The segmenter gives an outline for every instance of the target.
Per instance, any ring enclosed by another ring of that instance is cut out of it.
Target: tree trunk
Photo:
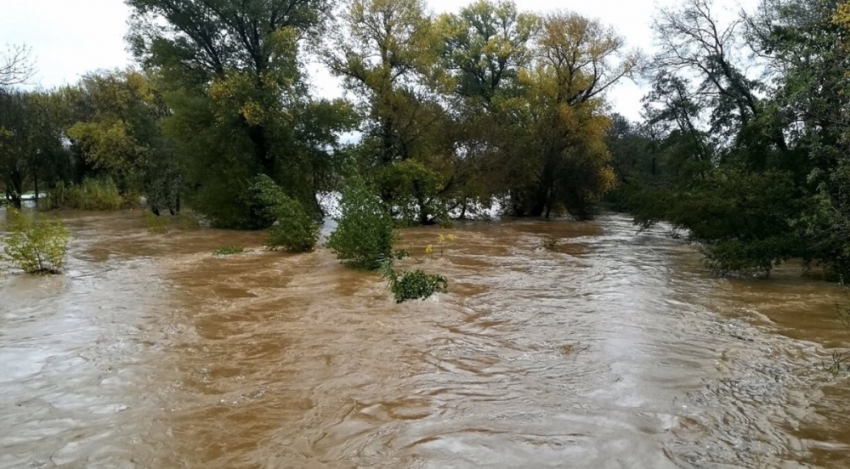
[[[393,122],[391,118],[385,116],[381,118],[380,140],[381,138],[381,162],[385,165],[392,163],[395,159],[395,135]]]
[[[6,189],[6,196],[7,200],[14,208],[21,209],[22,207],[22,200],[23,184],[22,177],[16,174],[7,178]]]
[[[35,173],[33,177],[34,182],[35,204],[35,205],[37,209],[39,205],[40,194],[39,189],[39,182],[38,177]]]
[[[264,128],[260,126],[249,126],[248,134],[254,146],[256,158],[262,167],[265,174],[274,179],[275,167],[275,162],[269,153],[269,149],[268,140],[265,134]]]

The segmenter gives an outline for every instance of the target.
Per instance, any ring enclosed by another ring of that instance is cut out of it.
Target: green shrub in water
[[[227,256],[232,255],[239,254],[244,252],[244,248],[240,246],[231,246],[229,247],[225,247],[217,249],[213,252],[213,256]]]
[[[381,268],[383,277],[387,280],[389,288],[393,295],[396,303],[402,303],[411,300],[425,300],[437,293],[443,293],[447,292],[448,286],[448,281],[444,276],[429,274],[421,270],[399,273],[394,270],[391,261],[386,261]]]
[[[14,266],[30,274],[58,274],[62,271],[67,251],[68,237],[67,231],[59,221],[46,219],[36,215],[28,216],[10,207],[7,213],[7,226],[9,233],[1,240],[5,246],[3,258]]]
[[[114,182],[109,178],[103,179],[86,179],[82,184],[66,186],[64,183],[60,182],[50,191],[49,198],[50,207],[54,209],[72,209],[92,211],[101,211],[118,210],[128,205],[131,198],[124,199]]]
[[[170,216],[158,216],[147,209],[144,213],[146,227],[149,232],[157,234],[164,234],[168,232],[170,228],[175,228],[182,231],[195,231],[201,229],[202,225],[201,219],[196,215],[192,213],[182,213],[178,215]]]
[[[168,220],[166,218],[158,216],[149,211],[145,211],[144,217],[146,226],[149,232],[159,234],[163,234],[167,233],[169,224]]]
[[[340,202],[341,216],[338,220],[338,228],[329,238],[326,245],[335,253],[340,261],[347,266],[370,271],[379,270],[385,260],[391,257],[395,236],[393,219],[376,194],[369,190],[361,179],[357,175],[349,177]]]
[[[266,247],[272,250],[280,248],[290,252],[308,252],[314,250],[319,237],[319,228],[300,203],[285,194],[281,188],[270,178],[265,175],[260,175],[252,187],[252,192],[255,199],[261,204],[268,215],[277,221],[269,230],[269,234],[266,243]]]
[[[179,229],[183,231],[193,231],[200,230],[202,226],[202,221],[199,216],[192,212],[183,212],[178,215],[174,216],[173,219]]]

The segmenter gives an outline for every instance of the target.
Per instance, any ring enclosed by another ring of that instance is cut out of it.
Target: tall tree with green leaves
[[[171,139],[187,179],[189,202],[220,227],[263,228],[272,222],[250,199],[248,189],[258,174],[266,174],[312,213],[319,214],[315,195],[331,149],[338,145],[338,134],[351,126],[351,115],[343,104],[312,100],[301,67],[299,53],[303,40],[319,31],[330,4],[324,0],[126,0],[134,13],[129,41],[137,59],[154,76],[172,112],[164,121],[164,130]]]
[[[787,1],[769,0],[756,13],[747,17],[748,38],[767,63],[774,83],[773,106],[788,121],[784,131],[795,155],[805,163],[796,165],[800,189],[811,198],[795,221],[795,228],[802,231],[800,236],[807,247],[805,258],[824,264],[835,275],[847,279],[850,275],[850,161],[848,157],[850,130],[850,116],[847,106],[850,89],[847,72],[850,61],[850,42],[847,38],[850,31],[850,7],[840,0]]]
[[[346,88],[356,96],[356,105],[363,119],[362,131],[364,136],[359,148],[361,166],[377,185],[384,201],[396,209],[398,215],[411,222],[430,223],[438,213],[443,211],[439,193],[446,183],[438,169],[446,157],[445,140],[440,138],[447,122],[447,115],[440,101],[443,73],[437,65],[439,42],[431,15],[427,13],[423,0],[352,0],[342,5],[335,31],[323,46],[322,57],[333,73],[343,78]]]
[[[450,207],[460,210],[461,219],[480,206],[489,207],[493,197],[506,192],[506,172],[499,162],[510,142],[504,129],[511,122],[504,103],[521,93],[519,81],[520,72],[528,66],[533,58],[532,40],[540,29],[542,19],[537,15],[520,12],[514,2],[481,0],[463,8],[456,14],[443,14],[437,20],[436,27],[443,41],[440,64],[449,78],[447,83],[452,93],[445,96],[449,108],[450,124],[444,134],[450,141],[448,147],[449,159],[445,169],[449,183],[443,191],[450,200]]]
[[[66,139],[65,127],[62,119],[63,111],[63,104],[60,96],[54,91],[38,91],[27,93],[25,101],[27,120],[27,141],[25,157],[30,180],[35,197],[34,201],[37,206],[45,189],[49,190],[69,172],[71,155],[65,143]]]
[[[161,120],[169,115],[169,110],[162,97],[142,73],[131,69],[106,73],[89,74],[81,80],[78,92],[73,95],[80,101],[75,105],[86,110],[67,131],[68,136],[95,174],[113,179],[123,196],[144,194],[152,210],[158,214],[160,206],[176,212],[179,208],[181,178],[173,154],[159,126]]]
[[[444,14],[439,17],[436,26],[443,37],[442,65],[446,67],[455,81],[455,91],[458,96],[488,104],[502,95],[516,90],[519,71],[528,65],[532,58],[531,40],[540,28],[541,18],[533,14],[520,12],[514,2],[480,0],[463,8],[456,14]]]
[[[35,204],[45,187],[50,187],[68,171],[70,155],[64,143],[64,128],[61,116],[61,104],[55,92],[10,90],[0,93],[0,180],[5,188],[6,198],[9,203],[20,208],[24,192],[33,189],[36,195]]]

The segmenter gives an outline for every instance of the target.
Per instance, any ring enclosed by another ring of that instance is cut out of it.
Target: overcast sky
[[[37,60],[38,74],[35,82],[42,87],[51,87],[74,82],[87,72],[99,69],[112,69],[130,64],[130,59],[125,49],[124,36],[127,30],[128,9],[121,0],[0,0],[0,46],[25,43],[32,48]],[[522,9],[541,12],[563,9],[575,11],[586,16],[598,18],[612,26],[627,39],[628,46],[642,49],[651,54],[653,44],[650,26],[653,15],[660,5],[676,4],[676,0],[520,0],[516,2]],[[624,83],[609,93],[609,100],[615,110],[633,119],[639,119],[640,102],[646,88],[632,83]],[[319,94],[330,98],[341,94],[337,83],[327,73],[318,72],[311,81]],[[455,11],[474,0],[428,0],[433,12]],[[729,14],[740,10],[742,5],[750,9],[758,0],[716,0],[718,8]]]

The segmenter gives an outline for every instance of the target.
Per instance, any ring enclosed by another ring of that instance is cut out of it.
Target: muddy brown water
[[[326,249],[298,257],[261,250],[262,234],[207,231],[147,234],[140,213],[62,215],[73,235],[67,275],[47,278],[8,276],[0,287],[0,467],[208,468],[275,467],[590,467],[595,468],[850,467],[850,384],[845,376],[833,379],[821,369],[833,349],[847,346],[850,335],[837,319],[836,304],[845,297],[836,286],[801,278],[794,267],[782,269],[769,281],[716,279],[705,273],[695,249],[667,236],[661,229],[639,234],[624,216],[607,216],[593,223],[508,221],[459,225],[442,258],[428,259],[422,250],[442,231],[428,228],[403,231],[403,243],[415,255],[403,265],[443,273],[450,278],[450,292],[427,301],[394,305],[378,277],[341,268]],[[227,245],[246,245],[246,254],[214,258],[211,251]],[[556,253],[541,248],[547,235],[560,239]]]

